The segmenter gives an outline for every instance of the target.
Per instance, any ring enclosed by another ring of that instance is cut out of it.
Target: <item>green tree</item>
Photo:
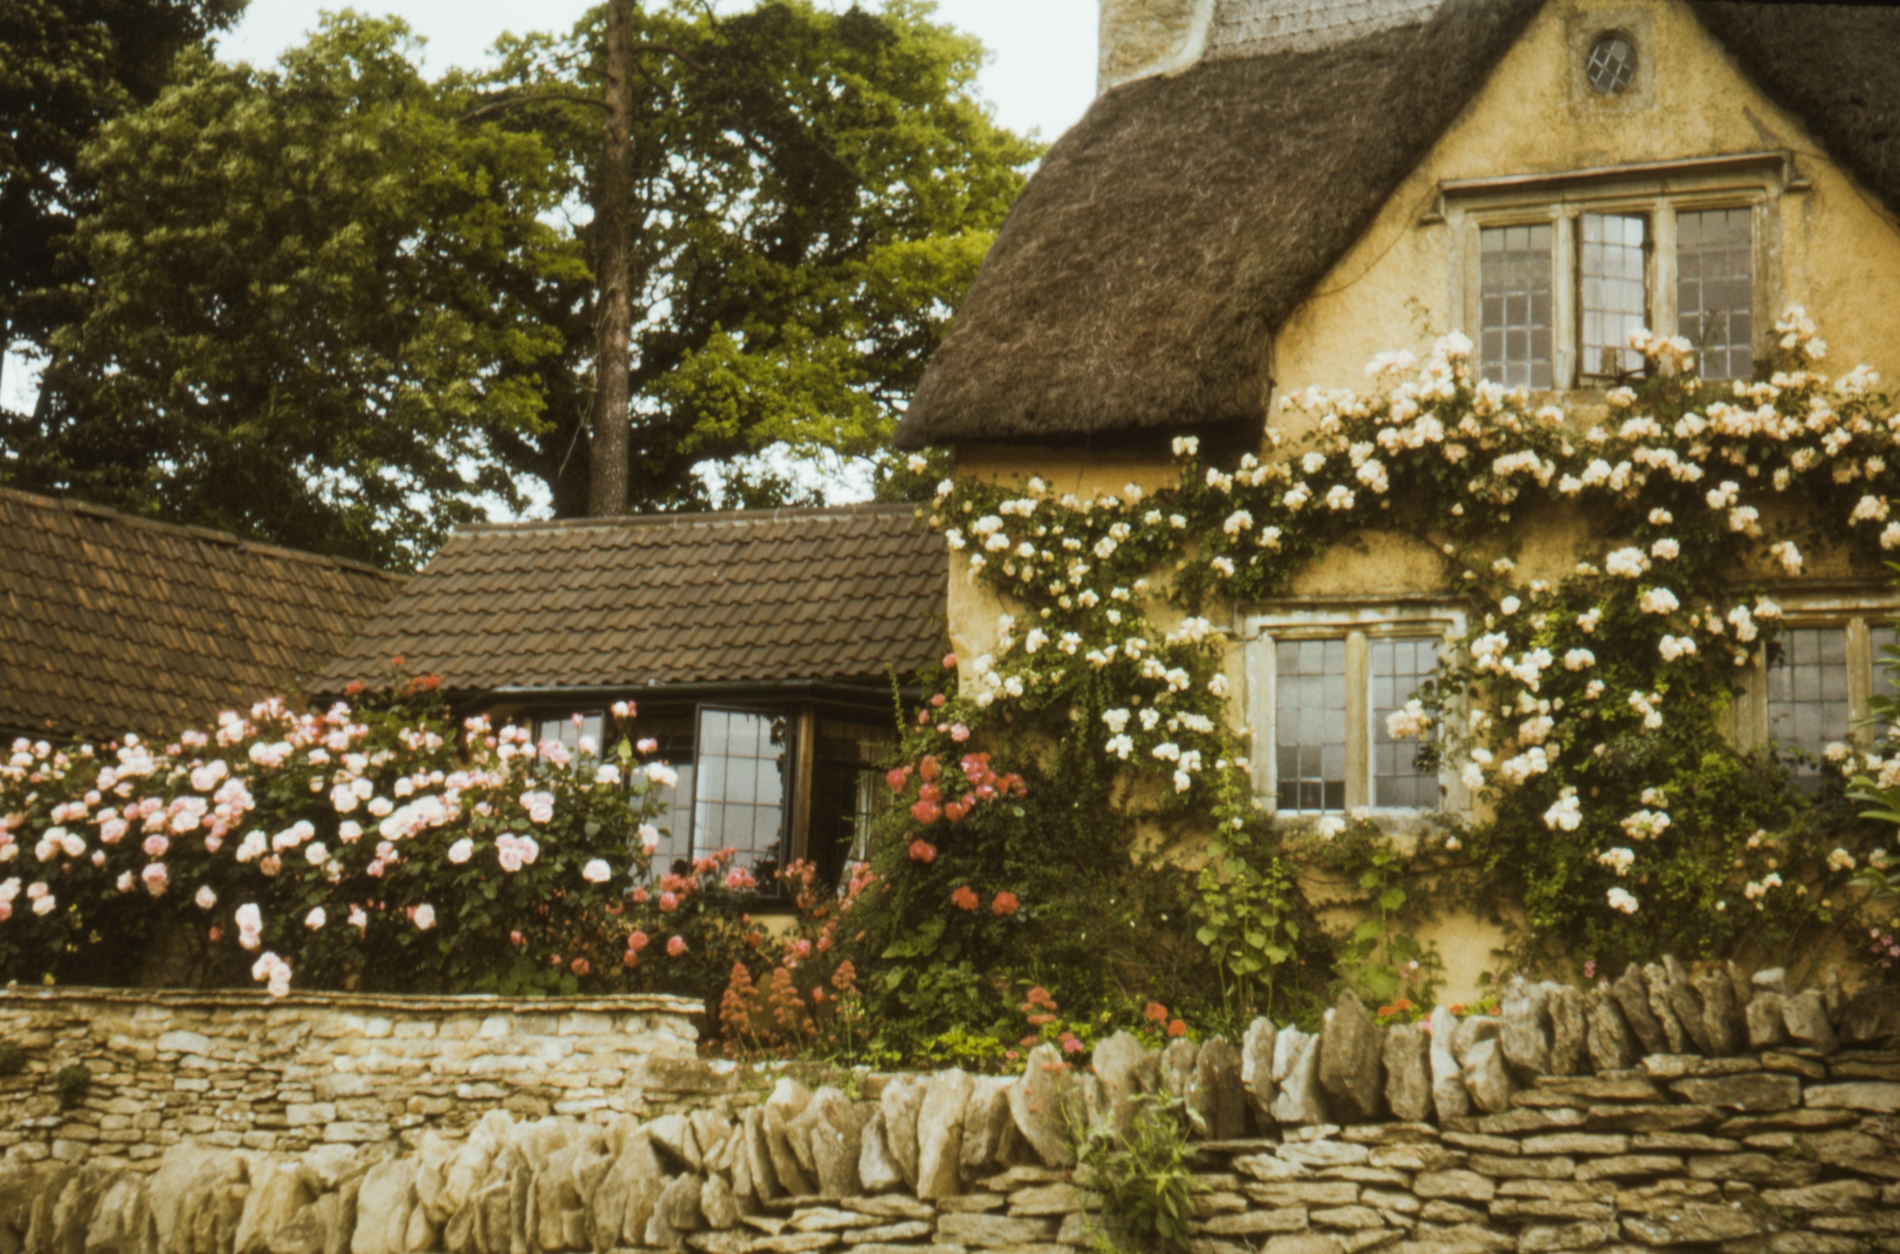
[[[425,81],[412,62],[414,42],[403,25],[344,14],[270,73],[200,61],[152,106],[109,123],[84,153],[83,169],[97,187],[96,206],[77,228],[74,245],[94,276],[83,316],[53,336],[58,356],[47,374],[61,401],[46,419],[14,434],[16,480],[175,520],[201,523],[284,544],[394,565],[414,564],[452,524],[478,517],[481,493],[520,505],[515,486],[491,453],[494,437],[537,427],[544,403],[541,369],[560,365],[561,333],[540,315],[539,287],[586,282],[577,243],[541,219],[557,209],[563,188],[541,138],[460,120],[466,90]]]
[[[85,201],[85,184],[77,169],[78,150],[105,120],[155,99],[168,80],[179,51],[204,44],[215,31],[229,27],[242,11],[246,0],[10,0],[0,7],[0,360],[18,342],[46,350],[52,329],[70,312],[58,293],[60,252]]]
[[[630,508],[685,508],[708,502],[696,466],[718,464],[730,503],[775,503],[791,488],[753,459],[773,446],[800,456],[876,456],[1014,198],[1039,147],[997,126],[973,90],[983,51],[977,40],[931,21],[932,6],[919,0],[890,0],[882,11],[827,12],[804,0],[771,0],[723,20],[690,3],[634,11],[630,37],[642,52],[632,84],[633,199],[628,224],[632,292]],[[571,202],[598,203],[601,152],[599,94],[606,14],[598,10],[567,36],[504,40],[502,69],[477,114],[543,135],[562,156]],[[594,292],[584,286],[560,294],[548,316],[563,328],[567,369],[551,383],[546,426],[509,433],[496,444],[511,465],[549,484],[557,515],[588,512]],[[604,245],[590,219],[577,229],[594,257]]]
[[[345,13],[272,73],[199,61],[154,106],[105,126],[81,165],[100,190],[76,243],[94,276],[81,317],[55,336],[54,409],[0,433],[0,476],[166,518],[389,564],[412,564],[486,495],[519,507],[523,482],[541,481],[560,516],[588,513],[594,374],[595,271],[602,12],[565,37],[504,38],[498,72],[428,81],[414,68],[406,29]],[[823,11],[802,0],[771,0],[724,20],[687,5],[634,14],[634,39],[680,55],[641,55],[634,81],[630,509],[696,508],[715,503],[700,471],[717,466],[728,503],[758,504],[790,498],[795,488],[756,457],[770,449],[815,458],[883,454],[889,430],[1039,149],[995,125],[972,91],[981,45],[929,19],[928,5],[895,0],[881,13]]]

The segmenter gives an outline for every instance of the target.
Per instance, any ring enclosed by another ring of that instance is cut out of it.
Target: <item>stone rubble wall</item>
[[[464,1131],[493,1109],[521,1116],[604,1117],[657,1111],[724,1083],[696,1060],[698,1000],[663,996],[549,1000],[299,994],[272,1001],[261,993],[0,989],[0,1043],[22,1047],[30,1064],[23,1074],[0,1078],[0,1150],[10,1162],[53,1160],[152,1169],[165,1149],[184,1142],[273,1153],[298,1153],[323,1144],[395,1147],[429,1127],[448,1134]],[[92,1073],[85,1100],[62,1108],[52,1077],[76,1063]]]
[[[701,1066],[698,1095],[676,1080],[669,1111],[595,1082],[609,1104],[574,1113],[445,1110],[380,1139],[250,1149],[183,1137],[144,1164],[118,1156],[30,1161],[18,1144],[0,1169],[0,1250],[84,1254],[533,1254],[642,1248],[714,1254],[1067,1254],[1106,1241],[1099,1180],[1072,1158],[1073,1129],[1112,1144],[1151,1109],[1184,1121],[1199,1185],[1189,1254],[1634,1250],[1793,1254],[1900,1250],[1900,993],[1885,987],[1846,997],[1837,986],[1793,994],[1774,971],[1746,978],[1729,966],[1690,972],[1667,960],[1590,991],[1514,981],[1496,1015],[1382,1026],[1348,993],[1315,1035],[1257,1019],[1240,1042],[1175,1040],[1157,1054],[1125,1034],[1098,1044],[1090,1067],[1075,1069],[1048,1045],[1032,1051],[1020,1076],[845,1074],[813,1091],[786,1069]],[[555,1063],[526,1087],[545,1088],[572,1063]]]

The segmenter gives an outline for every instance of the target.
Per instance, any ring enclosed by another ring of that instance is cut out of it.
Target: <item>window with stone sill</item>
[[[1447,808],[1454,781],[1416,767],[1418,741],[1394,739],[1386,723],[1436,672],[1439,648],[1447,630],[1462,630],[1461,614],[1429,605],[1319,608],[1261,612],[1248,620],[1249,719],[1255,731],[1255,787],[1280,815],[1326,815],[1364,808],[1387,817],[1415,816]]]
[[[1636,378],[1646,368],[1642,355],[1629,347],[1629,333],[1643,329],[1690,340],[1703,378],[1752,378],[1776,298],[1772,249],[1781,194],[1804,189],[1786,153],[1759,153],[1649,167],[1580,171],[1567,175],[1458,181],[1441,186],[1440,209],[1426,221],[1448,223],[1453,251],[1453,324],[1470,329],[1482,376],[1506,386],[1539,389],[1610,386]]]
[[[1894,609],[1872,600],[1862,602],[1844,599],[1830,603],[1818,600],[1784,607],[1785,625],[1772,661],[1759,650],[1736,714],[1743,743],[1771,745],[1804,791],[1817,792],[1839,774],[1825,759],[1830,744],[1872,748],[1877,730],[1863,725],[1874,697],[1900,695],[1884,662],[1895,645]]]

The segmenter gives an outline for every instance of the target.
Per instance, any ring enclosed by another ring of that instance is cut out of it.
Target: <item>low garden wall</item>
[[[1066,1064],[1049,1045],[1032,1051],[1020,1076],[835,1074],[691,1063],[677,1006],[427,1006],[412,1019],[387,1002],[206,1006],[188,999],[92,1000],[116,1018],[105,1028],[72,1017],[84,996],[11,995],[0,1000],[0,1030],[39,1021],[31,1077],[10,1082],[0,1112],[21,1135],[0,1168],[0,1249],[74,1254],[503,1254],[685,1247],[705,1254],[1052,1254],[1093,1242],[1118,1158],[1077,1168],[1071,1147],[1080,1128],[1111,1145],[1165,1108],[1189,1136],[1197,1189],[1189,1244],[1193,1254],[1395,1251],[1900,1251],[1900,999],[1892,989],[1790,993],[1774,973],[1634,967],[1612,986],[1511,985],[1497,1014],[1382,1026],[1348,993],[1317,1035],[1257,1020],[1241,1042],[1176,1040],[1155,1053],[1124,1033],[1096,1045],[1091,1066]],[[232,1086],[190,1107],[219,1127],[172,1137],[143,1105],[199,1072]],[[94,1088],[63,1112],[45,1070],[75,1041],[99,1050]],[[321,1076],[370,1075],[369,1091],[339,1098],[338,1114],[291,1139],[288,1111],[316,1101]],[[183,1038],[131,1024],[220,1014],[249,1027]],[[382,1135],[330,1134],[346,1120],[340,1101],[377,1101]],[[443,1026],[496,1023],[517,1044],[483,1054],[480,1035]],[[474,1080],[482,1058],[513,1058],[521,1076]],[[583,1043],[641,1040],[659,1065]],[[489,1084],[506,1096],[458,1096],[458,1085]],[[69,1135],[75,1122],[98,1129],[93,1139]]]
[[[299,994],[272,1000],[263,993],[8,989],[0,992],[0,1045],[23,1049],[26,1070],[0,1079],[0,1148],[11,1162],[51,1159],[110,1167],[151,1167],[166,1148],[184,1142],[269,1153],[297,1153],[325,1144],[395,1148],[427,1128],[458,1134],[495,1109],[517,1117],[652,1114],[727,1083],[696,1060],[698,1000],[653,995],[564,1000]],[[79,1066],[90,1076],[85,1093],[61,1096],[58,1075]]]

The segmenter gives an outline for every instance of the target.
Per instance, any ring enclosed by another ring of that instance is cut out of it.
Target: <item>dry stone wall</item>
[[[321,1145],[413,1147],[423,1130],[464,1131],[492,1109],[523,1117],[559,1115],[581,1118],[654,1113],[730,1083],[696,1060],[698,1000],[662,996],[546,1001],[469,997],[290,996],[273,1001],[261,993],[185,993],[7,989],[0,992],[0,1044],[22,1048],[27,1064],[23,1073],[0,1078],[0,1148],[11,1163],[49,1159],[108,1167],[152,1167],[166,1148],[183,1143],[273,1153],[297,1153]],[[53,1079],[73,1065],[86,1068],[91,1080],[83,1100],[63,1105]]]
[[[643,1248],[714,1254],[1065,1254],[1115,1238],[1096,1177],[1073,1161],[1075,1128],[1113,1145],[1149,1109],[1182,1121],[1198,1172],[1191,1254],[1622,1250],[1795,1254],[1900,1251],[1900,994],[1889,988],[1846,997],[1837,986],[1793,994],[1773,971],[1747,979],[1730,967],[1689,972],[1668,961],[1590,991],[1515,982],[1497,1014],[1383,1027],[1347,994],[1315,1035],[1257,1020],[1240,1042],[1176,1040],[1156,1054],[1125,1034],[1099,1044],[1089,1068],[1072,1068],[1049,1046],[1033,1050],[1020,1076],[842,1074],[834,1085],[781,1068],[700,1068],[699,1089],[676,1078],[663,1106],[624,1090],[656,1074],[628,1065],[619,1090],[598,1074],[584,1086],[606,1104],[559,1114],[548,1077],[587,1066],[577,1048],[522,1087],[543,1106],[446,1109],[372,1139],[247,1146],[182,1136],[145,1160],[114,1151],[54,1156],[21,1139],[0,1168],[0,1249],[88,1254],[527,1254]],[[262,1101],[269,1081],[234,1055]]]

